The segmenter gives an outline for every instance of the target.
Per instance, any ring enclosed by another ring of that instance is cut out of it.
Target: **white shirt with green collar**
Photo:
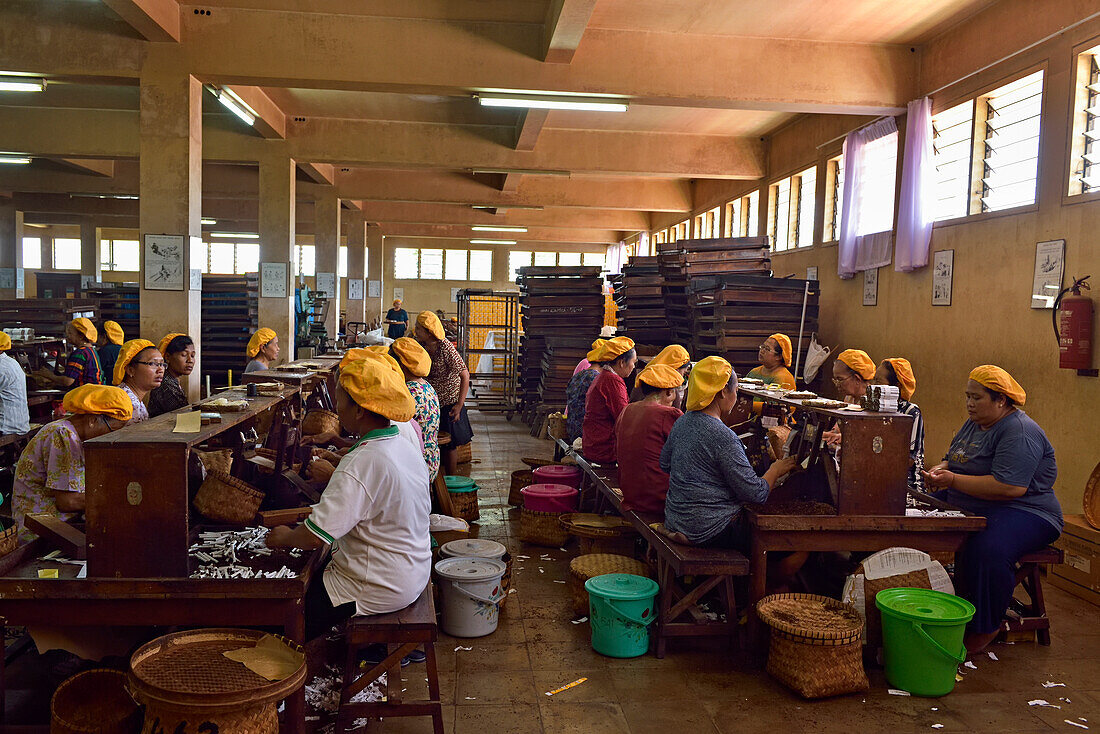
[[[333,606],[355,601],[357,614],[380,614],[399,610],[414,602],[427,584],[431,568],[429,525],[430,504],[428,471],[421,452],[400,434],[396,425],[366,433],[341,461],[309,518],[304,522],[307,528],[334,550],[324,574],[324,583]]]

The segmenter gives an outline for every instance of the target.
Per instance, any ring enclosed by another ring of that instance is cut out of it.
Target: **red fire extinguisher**
[[[1087,281],[1090,276],[1074,280],[1073,285],[1061,292],[1055,304],[1056,331],[1059,343],[1059,368],[1080,370],[1091,369],[1092,363],[1093,303],[1089,297],[1081,294],[1081,290],[1091,290]]]

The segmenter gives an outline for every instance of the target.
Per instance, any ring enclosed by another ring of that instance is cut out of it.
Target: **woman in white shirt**
[[[29,430],[29,412],[27,398],[27,376],[17,361],[7,354],[13,344],[8,333],[0,332],[0,434],[26,434]]]

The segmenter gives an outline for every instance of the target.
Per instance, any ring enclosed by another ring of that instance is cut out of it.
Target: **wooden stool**
[[[1040,567],[1063,563],[1063,551],[1054,547],[1048,547],[1025,555],[1020,558],[1015,577],[1016,586],[1022,586],[1029,599],[1027,603],[1019,602],[1023,607],[1023,614],[1017,619],[1005,619],[1002,623],[1002,631],[1006,634],[1035,631],[1039,645],[1050,646],[1049,620],[1045,607],[1045,601],[1041,585]]]
[[[438,631],[431,584],[429,583],[414,603],[402,610],[388,614],[354,616],[347,622],[346,631],[347,654],[343,678],[343,687],[335,731],[342,732],[357,718],[417,716],[432,716],[435,734],[444,734],[437,665],[434,646]],[[424,649],[429,698],[424,700],[401,702],[401,659],[421,645]],[[386,702],[352,703],[351,699],[383,673],[388,673],[385,688]],[[360,674],[358,662],[360,650],[375,643],[386,644],[387,658]]]

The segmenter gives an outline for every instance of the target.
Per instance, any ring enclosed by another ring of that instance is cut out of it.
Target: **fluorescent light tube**
[[[220,88],[213,85],[207,85],[206,87],[219,101],[223,106],[247,124],[253,126],[258,116],[256,113],[247,103],[231,90],[227,88]]]
[[[571,172],[567,170],[547,169],[528,169],[506,168],[471,168],[470,172],[476,174],[526,175],[539,176],[552,176],[571,177]]]
[[[626,112],[629,104],[624,99],[600,97],[589,97],[566,95],[538,95],[518,93],[510,94],[488,93],[480,93],[475,95],[481,106],[492,107],[537,109],[608,112]]]
[[[501,245],[514,245],[518,243],[514,240],[483,239],[471,239],[469,244],[488,245],[498,244]]]
[[[508,232],[525,233],[529,230],[525,227],[497,226],[480,225],[471,227],[472,231],[485,232]]]
[[[236,239],[259,239],[259,235],[255,233],[237,233],[217,232],[213,232],[208,235],[215,238]]]
[[[211,226],[217,224],[217,220],[209,218],[201,218],[200,223],[202,225],[207,225]]]
[[[47,81],[43,78],[0,75],[0,91],[23,92],[40,92],[44,91]]]
[[[0,155],[0,164],[26,165],[31,163],[31,158],[27,156],[15,155]]]

